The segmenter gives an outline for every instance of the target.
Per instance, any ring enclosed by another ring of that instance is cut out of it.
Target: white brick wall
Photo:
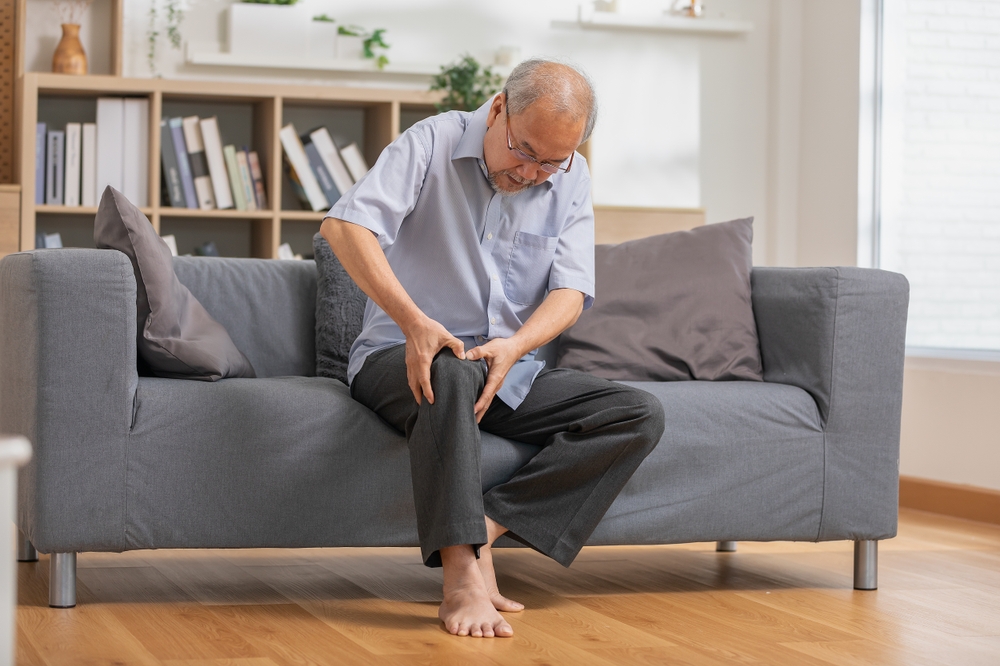
[[[912,284],[907,342],[910,346],[1000,350],[1000,0],[885,0],[885,49],[884,54],[881,267],[904,273]]]

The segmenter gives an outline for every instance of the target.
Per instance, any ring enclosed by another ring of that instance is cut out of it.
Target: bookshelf
[[[62,233],[65,246],[92,246],[92,221],[97,208],[42,205],[35,204],[35,123],[92,122],[98,96],[137,97],[149,99],[149,181],[150,205],[142,210],[160,234],[175,234],[182,255],[206,240],[216,240],[223,255],[275,258],[279,244],[289,242],[296,253],[311,254],[311,239],[325,213],[302,210],[286,183],[278,132],[283,125],[292,121],[300,132],[325,124],[338,142],[357,141],[370,165],[404,127],[435,113],[433,105],[439,94],[416,90],[243,83],[221,81],[138,79],[96,75],[76,76],[28,72],[18,79],[19,116],[15,159],[20,178],[19,248],[25,250],[34,248],[36,230]],[[260,155],[270,209],[260,211],[200,210],[162,206],[161,196],[160,118],[181,115],[218,116],[224,142],[250,145]]]

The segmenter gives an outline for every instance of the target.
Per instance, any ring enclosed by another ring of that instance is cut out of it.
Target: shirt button
[[[492,317],[490,320],[491,325],[495,325],[496,324],[496,320],[495,317]]]
[[[498,280],[499,279],[497,274],[494,274],[493,277],[494,280]]]
[[[492,233],[489,233],[487,236],[487,240],[491,240],[493,237]]]

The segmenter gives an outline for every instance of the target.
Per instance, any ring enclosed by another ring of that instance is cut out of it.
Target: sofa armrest
[[[760,341],[765,381],[795,385],[809,392],[817,402],[825,432],[823,512],[818,539],[879,539],[893,536],[896,530],[898,494],[898,463],[908,284],[902,275],[879,270],[855,268],[754,268],[752,276],[752,300]]]
[[[39,551],[51,552],[124,550],[126,456],[136,385],[136,284],[128,257],[114,250],[63,249],[27,252],[6,256],[0,263],[0,431],[26,435],[34,445],[35,457],[20,473],[18,524]]]

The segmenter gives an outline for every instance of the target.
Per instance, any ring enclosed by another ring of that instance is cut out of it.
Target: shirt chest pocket
[[[547,288],[549,275],[559,238],[539,235],[518,231],[515,236],[504,285],[505,294],[510,301],[522,305],[534,305],[541,301]]]

